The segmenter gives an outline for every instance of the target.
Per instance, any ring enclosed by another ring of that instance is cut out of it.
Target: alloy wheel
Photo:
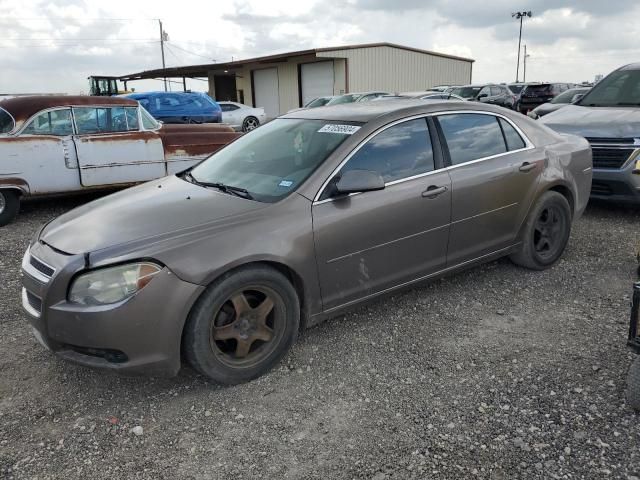
[[[554,205],[549,205],[542,210],[536,221],[534,228],[534,245],[536,253],[543,259],[547,259],[552,257],[556,254],[558,249],[561,248],[566,225],[566,218],[562,211]]]
[[[252,130],[258,127],[259,126],[258,121],[254,118],[249,118],[245,120],[245,131],[247,132]]]
[[[229,297],[215,315],[211,323],[210,340],[211,347],[223,362],[231,366],[242,367],[250,367],[260,362],[272,353],[278,342],[278,337],[282,334],[283,320],[279,314],[281,301],[275,291],[261,286],[254,286],[241,289]]]

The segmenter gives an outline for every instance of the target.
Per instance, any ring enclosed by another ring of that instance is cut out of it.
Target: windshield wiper
[[[246,199],[253,200],[253,196],[245,189],[240,187],[233,186],[218,182],[205,182],[197,180],[190,172],[184,173],[184,178],[188,181],[197,185],[205,187],[216,188],[226,193],[236,195]]]

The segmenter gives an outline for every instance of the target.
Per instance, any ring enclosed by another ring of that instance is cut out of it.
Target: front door
[[[330,310],[438,271],[445,266],[450,219],[451,185],[448,173],[437,169],[440,161],[434,154],[426,119],[421,118],[403,122],[386,128],[362,145],[328,184],[318,201],[312,207],[316,255],[324,309]],[[332,195],[333,186],[343,172],[355,169],[374,170],[382,175],[386,182],[385,190],[342,196]]]
[[[81,184],[86,187],[141,182],[164,176],[166,172],[163,143],[156,132],[140,130],[137,107],[78,107],[73,109],[76,126],[75,142],[80,170]]]
[[[449,170],[452,182],[452,219],[447,265],[452,266],[495,252],[512,245],[532,203],[544,164],[544,154],[538,151],[505,119],[491,114],[471,113],[441,114],[438,119],[451,166]]]

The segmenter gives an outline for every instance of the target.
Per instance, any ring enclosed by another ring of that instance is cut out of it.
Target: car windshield
[[[306,105],[304,106],[307,108],[311,108],[320,107],[326,105],[331,99],[331,97],[320,97],[313,100]]]
[[[454,94],[466,99],[475,98],[476,96],[482,88],[480,85],[476,87],[460,87],[453,89],[450,93]]]
[[[0,134],[4,134],[8,133],[12,131],[14,127],[14,121],[11,115],[0,107]]]
[[[356,101],[360,98],[361,95],[355,94],[347,94],[345,95],[337,96],[332,99],[326,104],[327,106],[346,103],[352,103]]]
[[[610,74],[594,86],[577,104],[583,106],[599,107],[622,106],[640,106],[640,70],[619,70]]]
[[[509,90],[515,94],[518,94],[523,90],[524,86],[525,85],[508,85]]]
[[[587,89],[570,89],[560,94],[553,99],[550,103],[555,104],[569,104],[572,100],[575,95],[582,94],[589,90]]]
[[[185,178],[196,183],[221,184],[230,189],[245,189],[248,197],[258,201],[273,203],[283,198],[296,189],[349,136],[360,128],[357,124],[347,124],[321,120],[291,119],[276,119],[247,134],[225,147],[191,170],[190,175]]]

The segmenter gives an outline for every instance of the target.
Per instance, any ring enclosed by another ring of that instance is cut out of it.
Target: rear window
[[[14,126],[14,121],[11,115],[4,110],[0,108],[0,134],[4,134],[8,133],[13,130]]]
[[[528,85],[525,90],[525,93],[546,94],[550,94],[552,89],[552,85],[548,84],[544,85]]]

